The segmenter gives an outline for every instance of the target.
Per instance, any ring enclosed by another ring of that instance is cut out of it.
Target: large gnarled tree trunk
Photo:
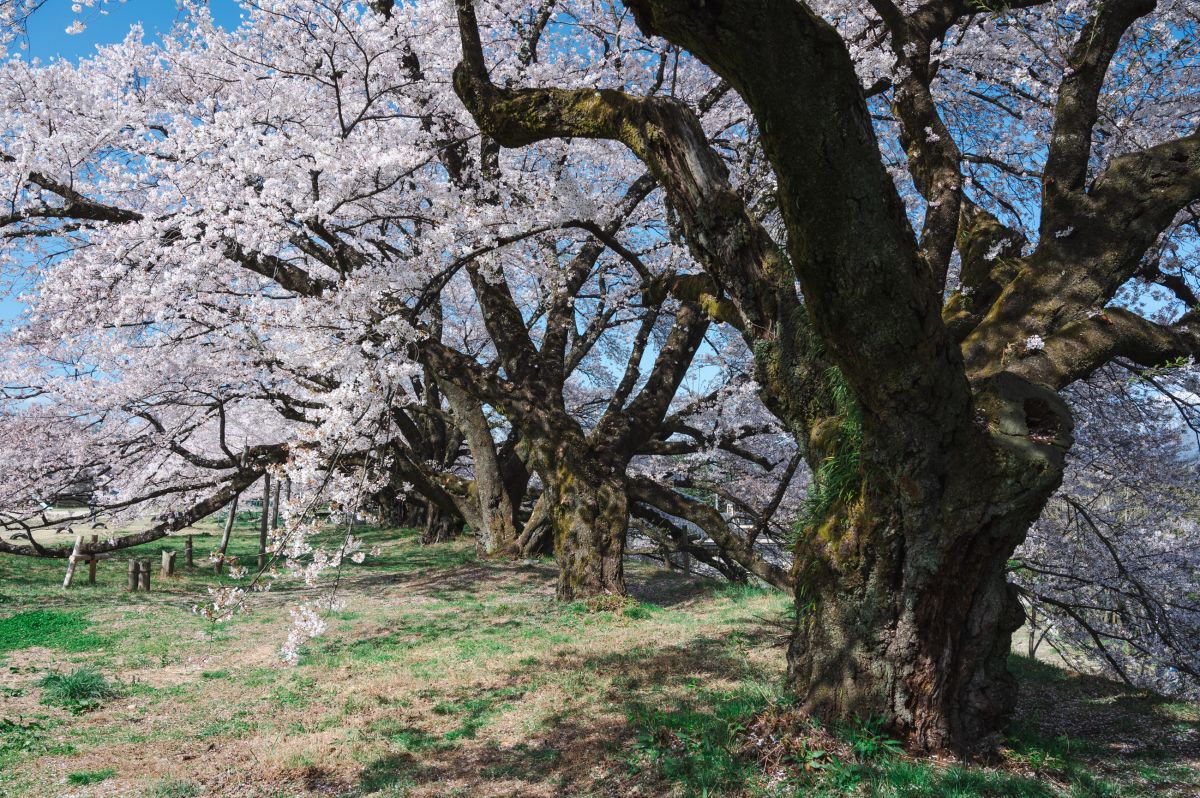
[[[978,420],[948,443],[944,486],[938,494],[914,507],[908,482],[891,479],[884,462],[863,469],[858,490],[839,498],[801,535],[797,550],[796,629],[788,651],[789,681],[806,708],[823,717],[888,716],[921,750],[986,750],[1016,705],[1016,685],[1006,668],[1013,633],[1023,622],[1023,611],[1006,579],[1007,562],[1061,479],[1064,452],[1071,442],[1069,413],[1053,393],[1014,379],[1004,379],[981,396]]]
[[[623,560],[628,520],[628,500],[623,479],[601,466],[596,458],[560,450],[553,455],[553,464],[544,472],[551,475],[547,489],[551,526],[553,531],[555,555],[559,565],[557,597],[564,601],[604,594],[624,595],[625,591]]]
[[[801,531],[796,570],[798,623],[789,655],[790,682],[809,708],[826,718],[882,714],[915,749],[969,752],[988,747],[1011,711],[1016,693],[1004,663],[1021,613],[1004,578],[1005,563],[1059,483],[1072,420],[1055,392],[1120,356],[1147,366],[1200,351],[1195,310],[1166,326],[1106,306],[1181,208],[1200,198],[1200,132],[1117,158],[1089,185],[1090,144],[1105,72],[1127,27],[1154,7],[1152,0],[1117,0],[1099,5],[1080,32],[1060,91],[1043,179],[1042,239],[1031,255],[1022,255],[1021,239],[965,196],[960,154],[932,98],[933,45],[972,8],[956,0],[930,0],[909,13],[889,2],[872,3],[887,28],[900,67],[892,98],[913,182],[929,205],[918,237],[884,163],[853,63],[838,32],[796,0],[734,0],[702,5],[686,0],[625,0],[642,29],[690,51],[733,87],[751,109],[777,180],[777,205],[787,230],[786,258],[730,185],[727,172],[691,111],[673,100],[609,90],[500,88],[489,77],[470,0],[457,0],[464,59],[455,72],[455,90],[484,130],[504,146],[518,147],[549,138],[584,137],[620,141],[644,162],[666,193],[706,278],[670,286],[736,326],[754,351],[765,402],[796,434],[821,487],[828,465],[845,462],[837,493]],[[942,310],[947,267],[955,249],[961,258],[963,287]],[[840,401],[820,382],[828,366],[835,366],[850,398]],[[851,403],[860,423],[851,441],[835,416]],[[791,274],[799,281],[804,306],[791,292]]]

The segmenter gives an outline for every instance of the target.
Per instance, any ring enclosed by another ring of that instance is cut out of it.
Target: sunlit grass
[[[304,647],[299,667],[283,668],[277,659],[290,601],[330,598],[285,579],[268,593],[250,595],[251,612],[215,627],[189,612],[208,587],[233,581],[215,574],[201,555],[214,538],[196,538],[197,566],[155,583],[151,593],[126,594],[121,562],[103,562],[98,585],[61,590],[61,564],[0,558],[0,640],[7,663],[0,680],[0,793],[7,798],[57,797],[70,789],[139,796],[217,795],[229,774],[266,796],[340,795],[356,798],[426,797],[456,795],[586,796],[615,795],[775,798],[799,796],[892,796],[1061,798],[1192,794],[1200,785],[1195,766],[1166,749],[1125,756],[1094,740],[1044,731],[1034,714],[1012,728],[1001,768],[949,765],[910,759],[870,720],[831,729],[841,748],[768,772],[744,744],[745,731],[764,709],[789,706],[782,678],[791,599],[773,590],[682,577],[632,562],[628,567],[634,598],[561,604],[553,600],[555,565],[547,561],[507,563],[477,560],[469,539],[421,548],[411,531],[355,529],[381,555],[343,570],[338,596],[346,605],[324,613],[330,629]],[[1163,736],[1193,734],[1200,717],[1191,705],[1134,698],[1113,687],[1019,658],[1012,663],[1021,679],[1055,701],[1102,708],[1118,723],[1148,724]],[[41,704],[48,673],[67,679],[87,667],[124,692],[120,697],[83,697],[93,711]],[[257,536],[251,524],[236,533],[230,551],[252,556]],[[159,545],[128,555],[158,558]]]

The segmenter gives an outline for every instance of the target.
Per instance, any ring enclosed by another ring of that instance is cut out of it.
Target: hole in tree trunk
[[[1044,443],[1050,443],[1057,439],[1062,432],[1062,421],[1049,403],[1039,397],[1026,398],[1023,404],[1029,438]]]

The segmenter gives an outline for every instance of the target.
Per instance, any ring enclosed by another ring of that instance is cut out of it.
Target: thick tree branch
[[[1015,278],[1007,284],[983,320],[962,345],[970,372],[979,377],[1004,367],[1006,350],[1034,334],[1045,338],[1105,307],[1121,286],[1140,271],[1144,257],[1181,210],[1200,198],[1200,130],[1189,135],[1114,159],[1086,193],[1075,199],[1070,213],[1059,213],[1060,222],[1067,225],[1052,235],[1044,235],[1035,253],[1023,260]]]
[[[782,251],[732,188],[722,159],[709,145],[697,118],[685,105],[667,97],[637,97],[615,90],[515,89],[498,87],[489,80],[472,0],[456,0],[464,57],[455,71],[455,90],[485,132],[505,147],[519,147],[551,138],[595,138],[622,142],[643,162],[666,192],[672,208],[679,214],[691,251],[732,302],[741,317],[737,326],[758,357],[759,381],[769,388],[763,393],[772,403],[772,409],[793,428],[802,428],[809,404],[820,390],[820,354],[795,289],[793,271]]]
[[[183,511],[169,514],[166,519],[144,531],[89,545],[88,552],[94,554],[112,552],[155,541],[191,525],[216,512],[229,503],[233,498],[260,478],[266,465],[283,462],[287,455],[287,448],[281,445],[253,460],[253,464],[236,472],[216,490]],[[18,555],[65,559],[71,555],[72,547],[44,547],[32,542],[28,545],[19,545],[0,539],[0,552]]]
[[[1083,28],[1067,60],[1067,68],[1060,86],[1047,158],[1043,173],[1044,206],[1041,229],[1043,237],[1061,228],[1065,221],[1062,215],[1069,205],[1069,198],[1082,192],[1085,187],[1092,142],[1093,129],[1098,117],[1099,96],[1109,66],[1127,29],[1140,17],[1155,9],[1156,0],[1106,0]]]
[[[1011,365],[1008,370],[1036,383],[1058,389],[1085,378],[1116,358],[1128,359],[1144,367],[1152,368],[1180,358],[1200,356],[1200,323],[1195,330],[1186,324],[1170,326],[1158,325],[1122,308],[1109,308],[1090,317],[1065,326],[1044,342],[1042,349],[1027,352],[1022,358]]]
[[[789,573],[783,568],[764,559],[748,541],[742,539],[730,529],[728,523],[714,507],[688,498],[679,493],[645,478],[635,477],[629,481],[630,496],[663,512],[697,525],[733,560],[760,579],[784,591],[792,591],[794,585]]]

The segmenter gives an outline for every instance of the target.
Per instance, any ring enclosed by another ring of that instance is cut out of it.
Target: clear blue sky
[[[31,19],[28,28],[27,50],[22,53],[26,57],[39,59],[44,62],[59,58],[75,61],[94,53],[97,46],[118,42],[126,36],[132,25],[140,23],[148,40],[170,29],[179,14],[175,0],[110,0],[101,7],[86,9],[78,16],[71,11],[72,0],[50,0]],[[236,26],[242,13],[238,0],[209,0],[217,21],[228,28]],[[22,306],[0,286],[0,324],[19,316]],[[81,34],[69,35],[64,31],[78,17],[87,26]]]
[[[57,56],[73,60],[92,53],[97,45],[120,41],[128,32],[131,26],[141,22],[149,39],[169,29],[179,14],[175,0],[110,0],[97,8],[85,9],[81,15],[75,15],[71,10],[72,0],[50,0],[33,17],[29,24],[28,55],[46,60]],[[241,12],[237,0],[210,0],[210,5],[218,22],[226,26],[236,25]],[[83,33],[69,36],[64,30],[78,16],[87,26]]]

